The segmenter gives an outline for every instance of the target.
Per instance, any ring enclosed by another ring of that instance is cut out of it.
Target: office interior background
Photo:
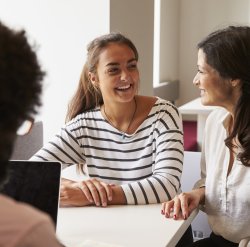
[[[139,52],[139,65],[141,77],[140,93],[146,95],[153,95],[157,92],[163,98],[172,100],[178,107],[199,96],[199,91],[192,84],[193,78],[197,70],[197,53],[196,44],[205,36],[212,31],[230,25],[250,25],[250,0],[114,0],[21,0],[0,0],[0,20],[14,28],[24,28],[27,32],[31,43],[35,45],[40,62],[47,75],[45,79],[42,100],[43,105],[40,109],[36,120],[42,120],[44,133],[43,139],[45,143],[51,139],[64,123],[68,103],[77,87],[81,72],[86,56],[86,46],[93,38],[111,31],[118,31],[128,36],[135,44]],[[206,237],[209,229],[203,218],[196,218],[197,229],[201,229]],[[165,85],[164,90],[155,91],[160,85]]]
[[[192,80],[196,72],[197,54],[196,45],[198,41],[210,32],[218,28],[231,24],[250,24],[250,0],[133,0],[45,0],[41,1],[35,0],[0,0],[0,20],[15,28],[25,28],[31,41],[36,47],[41,65],[47,74],[44,84],[42,99],[43,104],[36,119],[42,120],[44,127],[44,142],[48,141],[59,129],[64,123],[67,105],[77,86],[86,55],[86,46],[94,37],[113,31],[120,31],[133,40],[139,51],[140,58],[139,63],[141,77],[140,94],[153,95],[155,86],[160,83],[167,82],[177,86],[178,94],[174,103],[179,106],[199,96],[199,92],[192,84]],[[172,94],[166,89],[166,98]]]

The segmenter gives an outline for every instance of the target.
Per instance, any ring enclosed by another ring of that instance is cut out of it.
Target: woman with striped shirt
[[[159,203],[173,198],[178,192],[180,188],[180,180],[183,162],[183,137],[181,117],[176,107],[169,102],[159,98],[138,95],[139,84],[138,57],[137,49],[131,41],[119,33],[112,33],[95,38],[88,46],[87,60],[84,66],[77,91],[69,105],[66,124],[55,137],[31,159],[36,160],[57,160],[66,165],[79,164],[86,172],[89,179],[79,182],[63,179],[61,193],[61,205],[82,206],[88,205],[105,206],[109,204],[140,204]]]

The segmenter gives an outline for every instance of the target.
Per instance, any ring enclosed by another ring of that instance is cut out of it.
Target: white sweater
[[[180,179],[182,171],[183,159],[183,140],[182,123],[180,115],[176,107],[169,102],[162,99],[158,98],[145,121],[139,126],[135,133],[128,135],[123,139],[121,132],[109,124],[103,117],[99,108],[85,112],[79,115],[64,126],[56,137],[38,152],[32,159],[35,160],[58,160],[65,164],[80,163],[86,164],[89,177],[93,178],[97,178],[107,183],[112,183],[120,185],[124,191],[128,204],[144,204],[162,202],[170,199],[174,197],[180,188]]]

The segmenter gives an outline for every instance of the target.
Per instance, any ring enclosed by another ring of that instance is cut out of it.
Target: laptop
[[[14,199],[18,201],[27,203],[41,210],[50,215],[56,226],[59,203],[60,186],[61,170],[61,162],[40,161],[36,161],[12,160],[9,163],[9,178],[1,190],[1,193],[5,194]]]

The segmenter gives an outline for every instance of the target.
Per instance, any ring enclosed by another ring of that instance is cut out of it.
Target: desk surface
[[[197,98],[183,105],[178,108],[181,113],[184,114],[202,114],[207,115],[213,110],[217,108],[216,106],[206,106],[202,105],[201,100],[201,98]]]
[[[65,245],[70,247],[77,246],[87,240],[90,240],[117,246],[122,247],[136,247],[140,246],[147,247],[163,247],[167,246],[170,247],[175,246],[178,241],[198,212],[196,210],[186,221],[182,220],[176,221],[172,219],[167,219],[160,214],[161,204],[154,204],[152,205],[145,205],[131,206],[127,205],[123,206],[110,206],[106,208],[96,207],[66,208],[59,208],[57,231],[57,235],[59,238]]]

